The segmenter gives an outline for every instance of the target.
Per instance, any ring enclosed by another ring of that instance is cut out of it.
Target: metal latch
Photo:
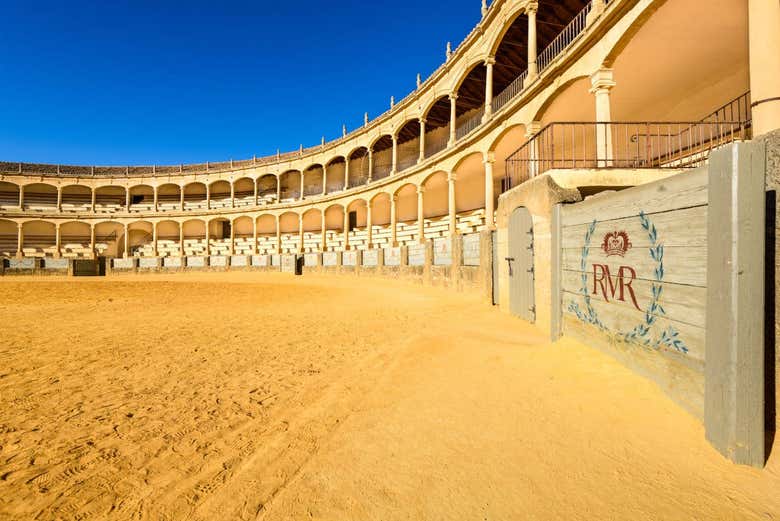
[[[508,262],[509,274],[510,278],[513,275],[512,262],[516,259],[513,257],[507,257],[504,259]]]

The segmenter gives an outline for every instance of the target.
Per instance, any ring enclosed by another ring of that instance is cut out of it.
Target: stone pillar
[[[89,230],[89,251],[92,259],[96,258],[95,257],[95,225],[90,223]],[[155,238],[155,243],[154,247],[156,253],[157,249],[157,243]]]
[[[126,212],[130,213],[131,199],[131,189],[127,187],[126,192]]]
[[[235,254],[235,221],[231,222],[230,235],[230,247],[229,251],[231,256]]]
[[[258,194],[258,185],[259,179],[254,179],[253,188],[254,206],[258,206],[259,205]]]
[[[349,166],[350,162],[348,156],[345,160],[345,164],[344,185],[344,190],[346,190],[349,186]]]
[[[19,185],[19,208],[24,210],[24,185]],[[60,200],[61,202],[61,194],[62,188],[57,186],[58,200],[58,212],[61,208]]]
[[[536,16],[538,8],[538,2],[532,0],[526,7],[526,11],[528,18],[528,33],[527,56],[528,68],[527,83],[535,80],[538,75],[537,54],[537,45]]]
[[[323,180],[322,195],[326,195],[327,193],[327,165],[323,165]]]
[[[253,219],[253,245],[252,254],[257,255],[259,251],[258,246],[258,234],[257,219],[255,216]]]
[[[123,258],[128,258],[129,256],[129,227],[127,223],[125,223],[124,228],[124,247]]]
[[[528,175],[529,179],[538,175],[541,171],[539,148],[539,144],[538,140],[534,140],[529,147],[529,152]],[[526,129],[525,140],[530,141],[541,129],[541,122],[536,121],[529,123]]]
[[[754,136],[760,136],[780,127],[780,2],[768,0],[749,0],[749,40],[750,84],[752,107],[752,123]]]
[[[184,236],[183,223],[179,222],[179,256],[184,258],[185,254],[184,241]]]
[[[595,95],[596,105],[596,143],[597,165],[601,167],[611,166],[612,152],[611,121],[610,98],[610,91],[616,84],[613,80],[613,73],[612,69],[600,69],[591,76],[591,83],[592,87],[590,91]]]
[[[235,181],[231,181],[230,186],[231,206],[231,208],[235,208],[235,184],[234,186]]]
[[[304,253],[304,231],[303,218],[303,214],[299,214],[299,230],[298,249],[298,253]]]
[[[153,189],[153,208],[154,212],[158,212],[158,186],[154,186]]]
[[[495,223],[494,216],[495,212],[494,201],[493,164],[495,161],[495,156],[493,152],[485,152],[484,155],[483,161],[485,173],[485,225],[487,230],[495,230]]]
[[[457,232],[457,221],[455,189],[456,175],[453,171],[448,174],[448,209],[449,233],[451,237],[455,236]]]
[[[327,251],[327,240],[326,219],[326,215],[324,209],[321,213],[321,244],[320,248],[321,252]]]
[[[390,215],[391,220],[390,224],[391,230],[391,246],[396,248],[397,244],[397,201],[398,197],[396,194],[392,194],[390,202],[391,202]]]
[[[304,181],[304,173],[302,170],[300,173],[300,195],[299,199],[304,201],[305,197],[304,192],[305,188]]]
[[[211,208],[210,202],[211,204],[210,197],[210,185],[208,184],[206,184],[206,208],[209,209]]]
[[[91,190],[91,212],[95,214],[96,208],[96,191],[93,187]]]
[[[275,176],[277,181],[277,190],[276,192],[277,198],[276,202],[279,203],[281,200],[281,180],[279,176],[277,176],[279,175]]]
[[[180,187],[180,210],[183,211],[184,211],[185,199],[185,197],[184,186]]]
[[[373,233],[372,210],[372,202],[370,199],[367,203],[367,248],[371,249],[373,246]]]
[[[485,97],[483,121],[489,120],[492,115],[493,87],[493,69],[496,62],[495,57],[490,56],[485,60],[486,72],[486,82]]]
[[[210,224],[210,221],[205,221],[205,254],[206,256],[210,256],[210,232],[209,228]]]
[[[153,256],[156,257],[158,256],[158,225],[159,223],[154,222],[152,223],[153,227]]]
[[[419,154],[419,163],[423,162],[425,158],[425,135],[426,121],[423,117],[419,119],[420,129]]]
[[[456,141],[456,129],[457,107],[457,94],[450,94],[449,98],[451,107],[450,116],[450,134],[449,141],[448,145],[453,145]]]
[[[24,239],[23,227],[23,223],[17,223],[18,232],[17,241],[17,248],[16,257],[21,259],[23,255]]]
[[[373,148],[369,148],[368,151],[368,183],[372,182],[373,178],[373,174],[374,170],[373,165]]]
[[[57,212],[61,212],[62,210],[62,187],[57,187]],[[20,194],[21,196],[21,191]],[[20,205],[21,207],[21,202]]]
[[[397,173],[397,169],[398,149],[397,144],[398,146],[398,139],[395,133],[392,136],[392,160],[391,175]]]
[[[55,258],[61,258],[61,232],[60,223],[55,223]]]
[[[280,217],[278,214],[276,217],[276,252],[277,254],[281,254],[282,247],[281,246],[281,238],[280,221]]]
[[[424,192],[425,190],[423,186],[419,186],[417,191],[418,199],[418,207],[417,209],[419,242],[423,244],[425,240],[424,231]]]
[[[345,206],[344,213],[343,231],[344,235],[344,250],[346,251],[350,249],[349,240],[349,218],[348,220],[349,213],[347,208]]]
[[[586,20],[586,25],[592,24],[604,11],[606,7],[605,0],[592,0],[592,4],[591,9],[588,14]]]

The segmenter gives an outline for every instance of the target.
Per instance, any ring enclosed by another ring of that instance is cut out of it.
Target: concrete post
[[[390,219],[391,219],[390,225],[391,231],[391,242],[390,247],[397,247],[397,200],[398,196],[394,193],[391,197]]]
[[[780,2],[764,0],[749,0],[749,39],[750,85],[752,104],[752,123],[754,136],[760,136],[780,127]]]
[[[456,175],[453,171],[448,174],[448,209],[449,231],[450,236],[454,237],[457,232],[456,193]]]
[[[597,163],[599,167],[605,167],[610,166],[613,155],[612,146],[611,112],[610,103],[610,91],[616,84],[613,80],[613,73],[612,69],[600,69],[591,76],[591,83],[592,87],[590,91],[595,95],[596,105],[596,143]]]
[[[562,279],[563,275],[562,250],[562,223],[561,218],[562,204],[557,204],[552,208],[551,229],[551,324],[550,336],[552,342],[557,341],[562,335]]]
[[[420,243],[424,243],[425,239],[424,228],[424,187],[420,186],[417,191],[418,199],[418,208],[417,212],[418,224],[418,232],[419,236],[418,239]]]
[[[495,154],[492,152],[485,152],[483,156],[483,161],[485,173],[485,225],[487,230],[495,230],[495,206],[494,208],[495,202],[493,176],[493,164],[495,161]]]
[[[449,98],[450,100],[450,133],[448,146],[453,145],[456,141],[456,129],[457,107],[457,94],[450,94]]]
[[[484,107],[483,122],[491,118],[492,114],[493,88],[493,67],[496,62],[495,57],[490,56],[485,60],[486,72],[486,83]]]
[[[760,467],[765,464],[764,328],[765,220],[765,178],[766,158],[764,143],[748,142],[735,144],[713,152],[709,161],[708,203],[707,306],[705,341],[706,352],[704,418],[707,440],[725,456],[737,463]]]
[[[528,32],[527,55],[528,69],[527,82],[532,82],[538,76],[537,53],[537,39],[536,16],[538,9],[538,2],[534,1],[535,2],[529,2],[526,8],[526,12],[528,17]]]
[[[419,119],[420,129],[419,154],[419,162],[423,162],[425,158],[425,135],[426,121],[423,117]]]

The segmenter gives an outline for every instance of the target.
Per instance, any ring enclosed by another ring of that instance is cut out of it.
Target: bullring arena
[[[482,19],[459,45],[447,45],[446,60],[410,94],[335,141],[265,157],[200,164],[112,167],[1,162],[0,172],[0,519],[780,519],[780,462],[776,440],[779,358],[776,348],[777,186],[780,181],[780,4],[770,0],[715,0],[703,13],[700,0],[496,0],[482,5]]]

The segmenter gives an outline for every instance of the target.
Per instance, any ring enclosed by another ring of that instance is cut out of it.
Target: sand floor
[[[0,519],[388,520],[405,519],[477,520],[590,519],[607,520],[780,519],[780,446],[776,445],[766,470],[738,467],[727,462],[706,443],[702,426],[649,383],[597,351],[567,340],[552,345],[534,328],[465,297],[444,291],[370,279],[249,273],[230,273],[107,279],[0,279]]]

